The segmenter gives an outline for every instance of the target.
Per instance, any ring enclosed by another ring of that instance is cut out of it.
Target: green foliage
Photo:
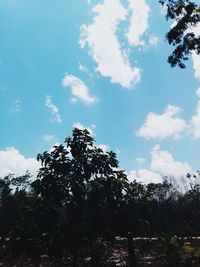
[[[31,178],[29,173],[19,177],[10,175],[0,180],[0,258],[17,258],[21,255],[34,259],[38,262],[41,255],[47,255],[49,259],[60,259],[64,256],[69,258],[70,263],[75,267],[82,258],[82,254],[89,256],[91,260],[86,263],[92,266],[101,266],[105,264],[107,246],[105,242],[111,242],[119,236],[128,239],[129,262],[135,267],[137,253],[134,253],[135,247],[133,237],[139,237],[165,236],[160,239],[161,249],[167,256],[170,266],[177,266],[184,258],[197,257],[198,250],[190,250],[190,247],[180,245],[178,239],[172,237],[176,235],[200,235],[200,188],[197,184],[184,194],[180,194],[173,186],[166,181],[162,183],[144,185],[135,181],[129,182],[124,171],[119,169],[115,152],[105,152],[96,146],[93,138],[87,130],[74,129],[72,136],[67,138],[64,144],[56,146],[51,150],[38,155],[38,159],[42,164],[36,180],[30,182]],[[148,242],[150,246],[154,243]]]
[[[199,5],[196,9],[196,12],[200,12],[200,7]]]
[[[174,26],[172,27],[166,35],[166,39],[168,40],[169,44],[174,46],[175,48],[172,54],[169,56],[168,61],[172,67],[177,65],[181,68],[186,68],[184,61],[188,60],[189,55],[193,52],[200,54],[200,36],[196,36],[192,30],[192,28],[196,27],[200,22],[200,16],[199,7],[196,3],[189,0],[176,0],[178,1],[170,0],[160,0],[159,2],[167,7],[167,11],[166,18],[174,20],[175,22]]]
[[[181,263],[183,263],[183,260],[185,256],[183,247],[180,242],[176,237],[164,236],[159,239],[160,251],[162,253],[164,252],[166,259],[167,262],[169,267],[176,267],[181,266]]]

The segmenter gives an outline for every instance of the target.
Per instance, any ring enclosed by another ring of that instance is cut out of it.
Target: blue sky
[[[199,159],[200,143],[200,78],[200,57],[194,54],[187,63],[187,69],[170,68],[167,59],[172,49],[165,40],[165,35],[172,23],[165,20],[164,11],[157,1],[139,0],[109,0],[95,1],[78,0],[74,1],[0,0],[0,116],[1,128],[0,157],[1,177],[10,171],[20,175],[28,168],[35,174],[38,164],[34,159],[39,152],[49,149],[52,145],[63,141],[66,136],[70,135],[73,127],[87,127],[92,133],[98,144],[105,149],[111,149],[117,152],[121,167],[127,170],[130,179],[136,178],[145,182],[158,181],[165,175],[174,176],[177,180],[188,172],[192,172],[200,169]],[[200,34],[199,24],[194,30],[196,34]]]

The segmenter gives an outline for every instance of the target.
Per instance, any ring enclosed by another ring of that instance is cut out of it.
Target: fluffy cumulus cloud
[[[152,159],[151,164],[151,170],[160,174],[163,176],[165,176],[177,178],[183,177],[187,175],[187,173],[191,173],[192,171],[192,169],[190,165],[186,162],[182,162],[174,160],[172,154],[165,150],[161,150],[160,146],[159,145],[155,145],[151,152]]]
[[[196,110],[196,114],[192,117],[191,121],[190,132],[193,138],[195,139],[199,139],[200,137],[200,101],[199,99]],[[200,87],[196,92],[197,95],[200,99]]]
[[[53,104],[52,99],[50,96],[46,96],[45,101],[45,106],[48,107],[51,112],[51,113],[53,117],[53,121],[58,122],[56,123],[61,123],[62,121],[59,111],[59,109]]]
[[[62,85],[65,87],[67,87],[71,90],[72,98],[72,102],[76,102],[78,101],[82,102],[86,104],[92,104],[96,102],[97,100],[97,98],[93,96],[90,96],[89,89],[82,80],[77,77],[73,75],[66,74],[63,79],[62,81]]]
[[[96,125],[92,124],[91,126],[87,127],[79,122],[77,122],[73,124],[73,128],[77,128],[81,130],[87,129],[90,134],[93,135],[94,135],[94,130],[96,127]]]
[[[137,180],[138,182],[142,182],[146,184],[151,183],[159,183],[161,182],[167,177],[168,180],[180,188],[186,185],[186,187],[188,182],[186,176],[188,173],[192,173],[192,169],[190,165],[186,162],[184,162],[176,161],[173,156],[169,151],[165,150],[161,150],[160,145],[155,145],[157,146],[154,146],[151,152],[151,162],[149,168],[145,169],[141,169],[129,171],[128,178],[130,181]]]
[[[128,30],[127,35],[128,40],[131,45],[140,46],[145,46],[145,41],[140,39],[147,30],[149,26],[148,24],[150,8],[146,2],[145,0],[129,0],[129,8],[131,11],[131,17],[130,26]],[[156,40],[150,39],[154,42]]]
[[[128,175],[128,180],[131,181],[136,180],[137,182],[141,182],[145,184],[154,183],[162,183],[163,179],[162,178],[159,174],[149,170],[145,169],[141,169],[136,171],[134,170],[132,170]]]
[[[117,34],[119,23],[126,20],[128,12],[121,3],[120,0],[105,0],[100,4],[95,5],[92,10],[94,15],[92,24],[86,25],[82,25],[81,29],[81,33],[80,42],[81,47],[88,46],[92,57],[97,64],[97,70],[102,76],[109,77],[112,83],[116,83],[120,85],[125,88],[133,88],[133,86],[140,81],[140,68],[132,67],[130,63],[126,52],[122,48],[118,39]],[[132,8],[132,1],[129,2]],[[141,33],[137,33],[139,38]],[[130,29],[132,30],[132,25]]]
[[[148,114],[145,122],[143,126],[138,130],[137,135],[137,136],[142,137],[148,139],[155,139],[162,140],[166,138],[171,137],[175,139],[180,139],[180,134],[184,132],[183,131],[187,130],[188,126],[186,122],[178,116],[181,111],[181,108],[177,106],[169,105],[167,107],[162,114],[157,114],[152,112]]]
[[[200,55],[199,55],[195,53],[193,53],[192,55],[193,63],[193,67],[195,76],[199,81],[200,79]],[[193,31],[196,36],[200,36],[200,22],[194,29],[193,27]]]
[[[26,158],[16,149],[12,147],[8,148],[5,148],[7,149],[0,151],[0,177],[4,177],[9,174],[14,174],[17,176],[24,175],[28,170],[34,176],[32,177],[36,177],[37,173],[38,169],[39,171],[40,166],[39,162],[36,159],[32,158]]]

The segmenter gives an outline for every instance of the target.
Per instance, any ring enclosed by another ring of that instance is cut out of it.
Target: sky
[[[126,170],[129,179],[146,182],[160,182],[166,176],[172,177],[177,184],[186,174],[200,170],[199,152],[200,148],[200,56],[192,54],[185,70],[170,67],[166,60],[173,50],[166,41],[165,36],[173,22],[165,19],[165,9],[160,6],[158,1],[146,0],[56,0],[0,0],[0,141],[0,178],[12,172],[22,176],[27,169],[35,176],[40,165],[36,160],[36,155],[50,149],[54,144],[62,143],[66,137],[72,134],[73,127],[87,128],[96,140],[96,144],[105,151],[112,150],[117,153],[121,168]],[[193,30],[196,35],[200,35],[200,24]]]

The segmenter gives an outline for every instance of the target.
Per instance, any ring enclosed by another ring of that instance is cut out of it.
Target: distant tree
[[[80,262],[81,254],[85,255],[85,250],[91,257],[90,266],[95,267],[104,266],[97,250],[100,241],[114,241],[119,236],[127,239],[128,261],[128,267],[137,267],[137,253],[134,238],[139,237],[163,237],[169,244],[169,254],[177,244],[174,244],[174,235],[181,236],[200,235],[200,186],[196,184],[192,185],[190,190],[184,193],[179,193],[167,180],[157,184],[152,183],[145,185],[135,181],[129,182],[125,172],[119,169],[119,163],[114,152],[106,152],[96,146],[95,141],[88,131],[75,128],[71,137],[66,138],[65,143],[54,147],[50,150],[38,155],[38,159],[42,165],[39,171],[37,179],[31,182],[29,173],[19,177],[12,175],[0,179],[0,259],[18,258],[22,255],[35,260],[35,266],[39,265],[40,255],[45,254],[51,259],[69,259],[71,266],[76,267]]]
[[[146,213],[147,219],[149,223],[149,227],[147,235],[151,236],[172,235],[177,234],[177,228],[175,227],[176,223],[176,214],[175,209],[177,200],[179,196],[177,191],[172,184],[165,180],[164,179],[163,183],[156,183],[158,184],[151,183],[146,185],[145,196],[147,207]]]
[[[6,239],[9,235],[10,225],[10,221],[11,213],[10,215],[11,207],[11,200],[12,198],[10,184],[11,181],[10,176],[6,176],[3,180],[3,178],[0,179],[0,237],[1,237],[0,241],[1,247],[1,251],[0,256],[2,257],[4,253],[5,250],[7,250],[5,246],[4,252],[2,248],[4,247]]]
[[[125,196],[125,200],[120,210],[121,214],[120,213],[121,223],[121,235],[127,238],[128,249],[128,253],[129,267],[136,267],[137,265],[137,259],[135,250],[135,246],[133,238],[136,237],[141,236],[139,237],[145,236],[146,231],[146,226],[147,222],[145,216],[146,208],[145,197],[144,199],[145,193],[145,186],[142,184],[135,181],[132,182],[127,184]]]
[[[30,174],[26,173],[25,175],[17,177],[10,175],[0,180],[0,227],[1,245],[3,249],[1,250],[2,256],[5,254],[16,257],[22,253],[27,253],[34,254],[33,243],[36,237],[34,231],[34,223],[31,216],[32,198],[30,194]]]
[[[199,236],[200,232],[200,185],[196,183],[190,190],[185,193],[183,197],[179,199],[177,203],[180,221],[182,221],[181,226],[182,224],[181,232],[182,236],[184,232],[184,234],[190,236]]]

